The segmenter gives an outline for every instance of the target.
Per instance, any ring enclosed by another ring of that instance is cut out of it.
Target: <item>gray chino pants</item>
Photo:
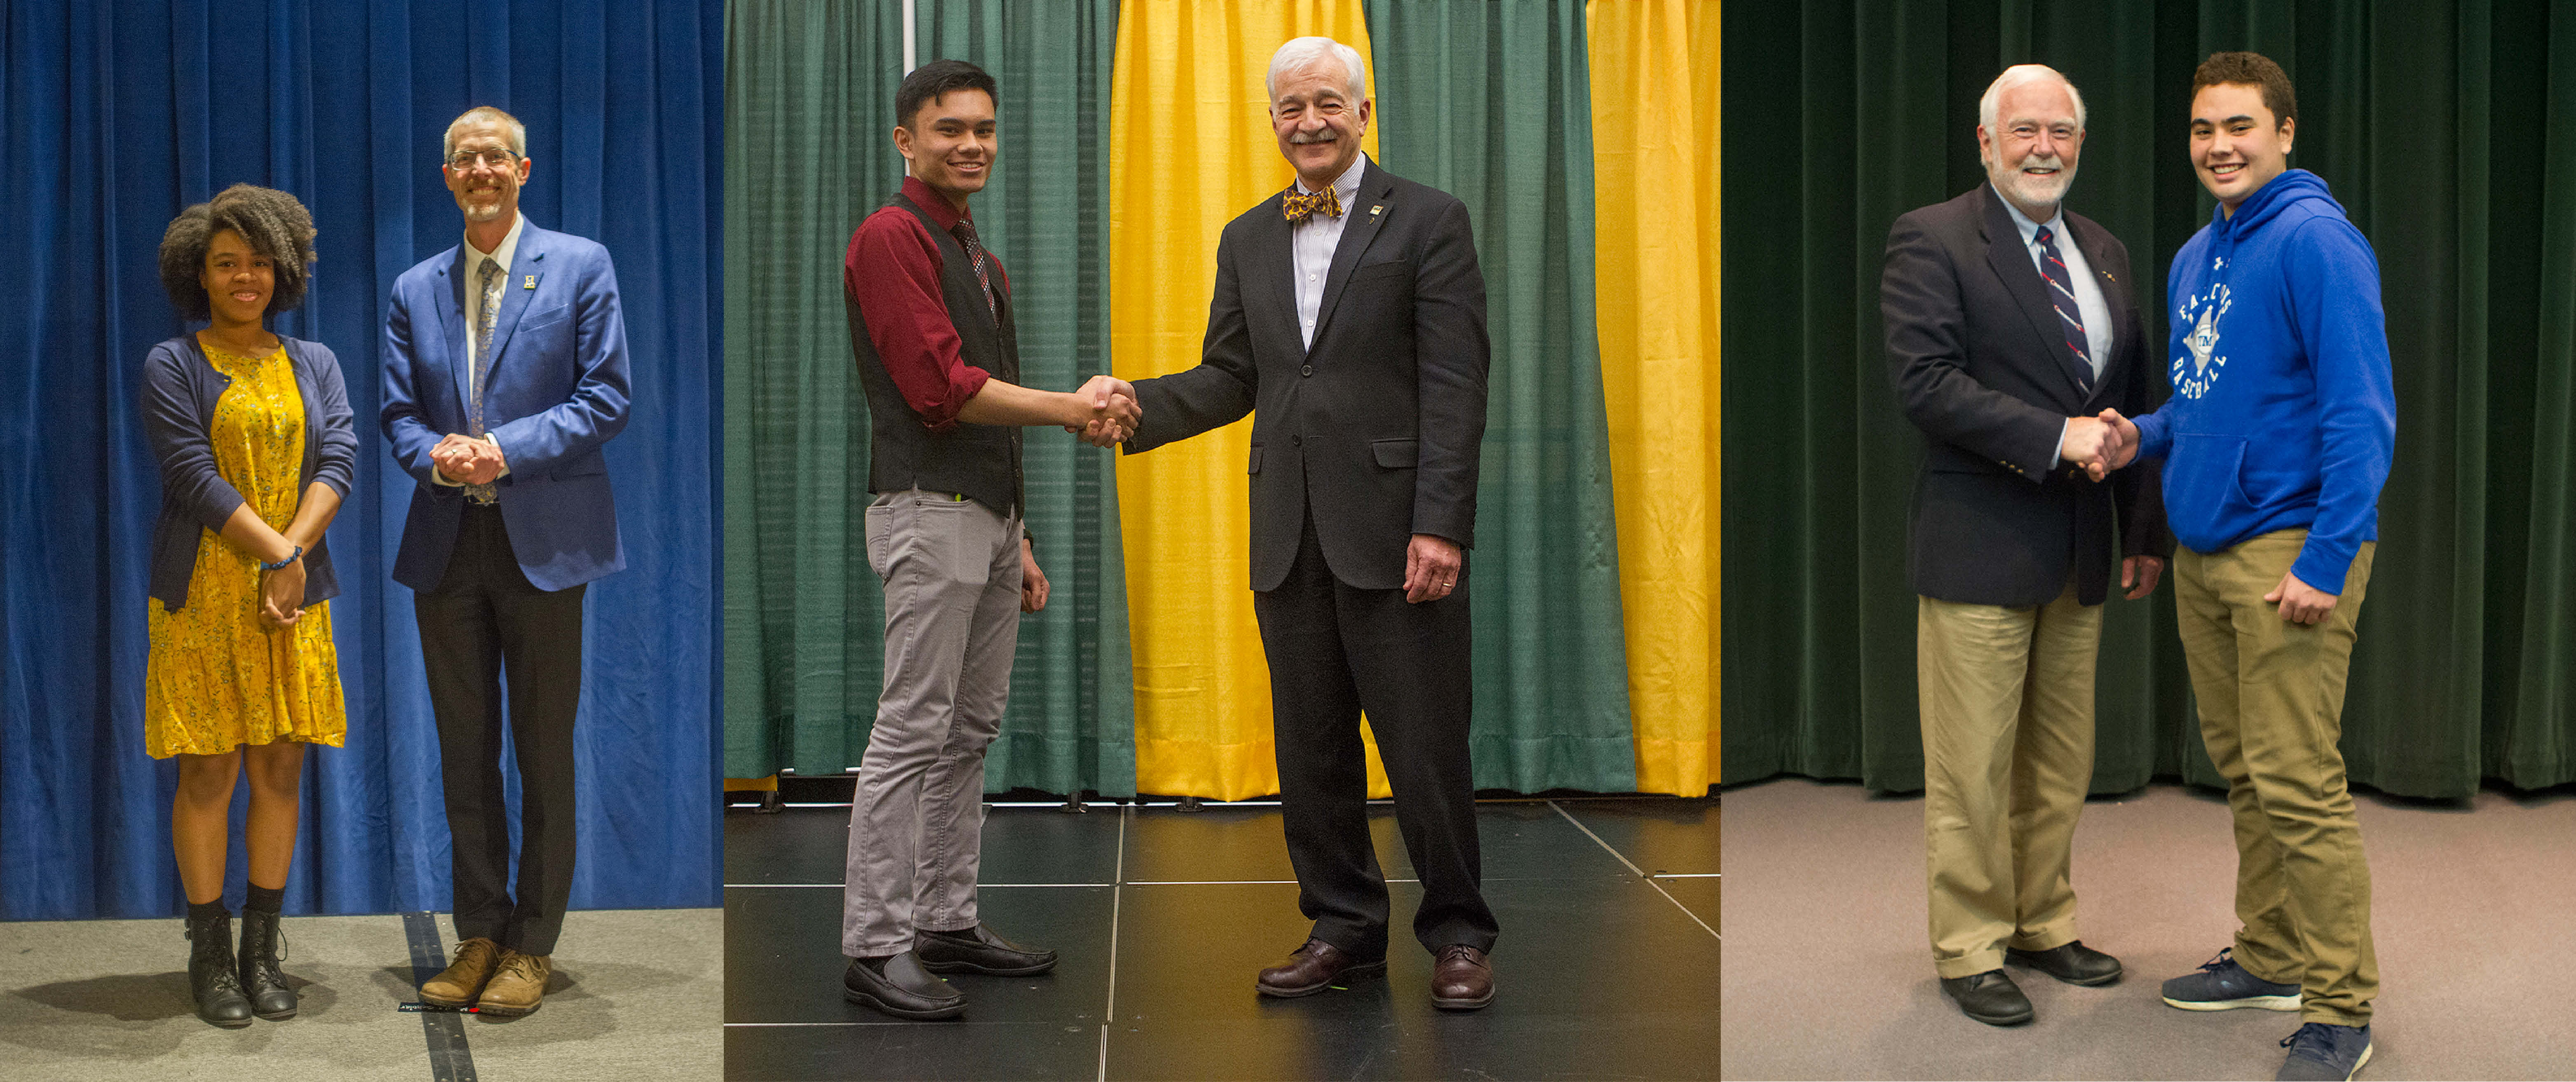
[[[996,735],[1008,696],[1020,611],[1022,522],[974,501],[912,489],[878,496],[865,513],[869,564],[883,582],[886,620],[883,692],[856,784],[845,872],[843,954],[854,957],[886,957],[911,949],[916,929],[954,931],[975,927],[985,750]]]

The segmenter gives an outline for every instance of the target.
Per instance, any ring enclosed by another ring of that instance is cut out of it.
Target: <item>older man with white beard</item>
[[[2094,479],[2126,445],[2097,415],[2149,401],[2151,379],[2123,245],[2091,220],[2063,211],[2084,137],[2084,106],[2071,83],[2044,65],[2008,68],[1981,98],[1977,142],[1990,183],[1898,219],[1890,232],[1881,285],[1890,377],[1907,416],[1925,434],[1926,454],[1909,513],[1908,584],[1918,596],[1918,685],[1925,768],[1930,940],[1941,988],[1971,1019],[1999,1026],[2029,1021],[2033,1007],[2002,969],[2010,959],[2075,985],[2107,985],[2121,976],[2120,962],[2078,940],[2070,875],[2071,837],[2092,777],[2095,660],[2115,547],[2127,599],[2152,592],[2171,549],[2153,474],[2129,470]]]

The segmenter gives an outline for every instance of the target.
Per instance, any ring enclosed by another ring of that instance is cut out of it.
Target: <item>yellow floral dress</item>
[[[306,605],[300,621],[273,631],[259,622],[259,560],[203,529],[183,609],[173,613],[157,600],[148,602],[149,655],[145,707],[146,748],[155,759],[178,754],[220,754],[241,746],[288,740],[342,746],[347,722],[327,602]],[[217,469],[269,526],[282,531],[294,521],[300,499],[306,417],[292,363],[282,347],[263,357],[246,357],[203,345],[211,365],[232,380],[216,404],[209,436]]]

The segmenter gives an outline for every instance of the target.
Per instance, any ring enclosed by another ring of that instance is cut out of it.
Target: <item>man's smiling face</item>
[[[2078,122],[2073,98],[2062,81],[2041,79],[2010,87],[1998,96],[1994,126],[1978,128],[1980,157],[1995,188],[2025,213],[2044,221],[2072,186],[2084,133]]]
[[[2190,155],[2197,177],[2231,216],[2241,202],[2285,170],[2294,134],[2295,122],[2281,122],[2263,102],[2260,88],[2252,84],[2218,83],[2201,88],[2193,99],[2190,124]]]

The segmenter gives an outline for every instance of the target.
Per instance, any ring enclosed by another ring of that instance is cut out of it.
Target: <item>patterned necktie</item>
[[[1319,192],[1304,195],[1293,187],[1284,194],[1282,202],[1283,214],[1286,220],[1293,223],[1302,220],[1319,211],[1329,218],[1339,218],[1343,213],[1336,191],[1329,187]]]
[[[492,346],[502,294],[502,269],[496,260],[486,256],[479,267],[481,301],[476,323],[474,368],[468,434],[479,439],[486,434],[485,409],[486,392],[492,363]],[[490,503],[495,497],[495,486],[488,484],[467,486],[467,497],[479,503]]]
[[[2081,318],[2080,305],[2071,289],[2071,277],[2050,230],[2044,226],[2037,231],[2037,239],[2042,248],[2042,268],[2051,287],[2051,303],[2060,320],[2067,344],[2080,362],[2081,387],[2089,393],[2095,380],[2087,333]]]
[[[980,244],[971,221],[961,218],[953,228],[953,232],[969,256],[974,272],[988,305],[988,310],[998,325],[998,310],[991,282],[986,253]]]
[[[501,299],[502,268],[492,257],[485,257],[479,269],[481,298],[475,332],[475,349],[472,406],[469,422],[469,434],[479,438],[485,433],[484,414],[485,391],[492,359],[492,345]]]

